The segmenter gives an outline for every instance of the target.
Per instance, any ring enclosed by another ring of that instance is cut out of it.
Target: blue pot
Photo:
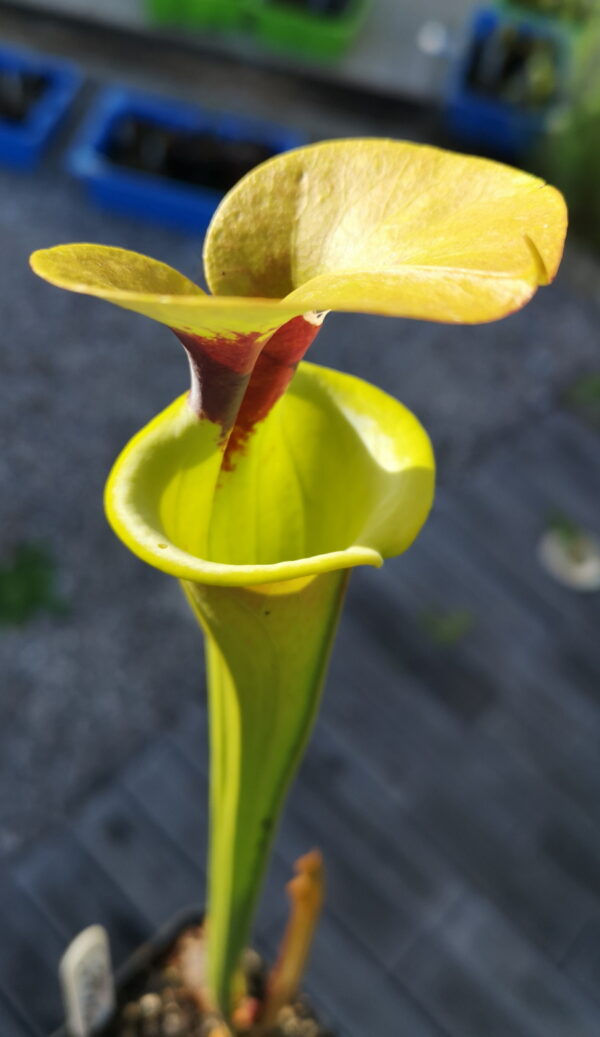
[[[452,135],[478,149],[514,160],[532,149],[546,129],[550,117],[563,96],[568,72],[571,37],[560,25],[534,18],[522,17],[491,8],[476,11],[471,27],[467,45],[453,69],[447,93],[444,115],[447,127]],[[525,47],[529,41],[541,40],[547,42],[554,53],[556,86],[553,96],[543,103],[529,106],[511,102],[475,84],[477,63],[491,42],[504,29],[515,31]]]
[[[265,158],[301,145],[305,141],[292,132],[272,124],[225,114],[213,114],[196,107],[120,88],[106,88],[99,95],[67,156],[67,169],[84,184],[90,196],[99,204],[132,216],[168,225],[194,234],[203,233],[220,201],[232,183],[218,183],[213,152],[221,146],[224,157],[223,169],[227,172],[227,152],[248,151],[248,167],[238,162],[234,180]],[[146,149],[146,163],[137,169],[139,153],[132,162],[127,150],[136,134],[140,143],[140,134],[145,134],[140,149]],[[192,168],[198,172],[198,183],[184,179]],[[203,141],[205,141],[205,180],[203,184]],[[181,176],[174,176],[176,162]]]
[[[0,76],[9,84],[14,83],[14,90],[19,90],[24,80],[29,82],[31,89],[29,101],[24,107],[22,116],[16,118],[0,114],[0,162],[19,170],[32,170],[36,168],[45,150],[71,107],[82,81],[82,77],[76,66],[68,62],[3,46],[0,50]]]

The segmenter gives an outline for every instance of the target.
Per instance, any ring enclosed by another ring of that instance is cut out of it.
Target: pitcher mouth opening
[[[311,544],[305,539],[301,551],[297,542],[286,545],[284,535],[280,543],[281,553],[277,555],[275,545],[269,554],[260,556],[256,550],[246,554],[236,541],[236,522],[232,520],[229,527],[234,543],[230,541],[228,533],[220,540],[215,532],[221,513],[231,514],[228,502],[219,505],[220,494],[226,492],[225,485],[236,476],[215,467],[216,484],[212,500],[206,500],[206,514],[201,515],[202,499],[188,486],[187,511],[194,518],[182,528],[178,513],[170,510],[169,495],[176,496],[176,481],[156,486],[152,478],[152,469],[160,459],[160,450],[133,441],[117,461],[106,485],[105,502],[108,519],[115,532],[135,554],[156,567],[179,578],[210,584],[246,587],[275,584],[285,581],[306,581],[320,573],[346,569],[359,565],[381,566],[383,560],[378,552],[369,546],[345,541],[329,550],[311,550]],[[241,507],[236,513],[241,529],[249,518]],[[204,530],[199,528],[204,517]]]
[[[432,451],[427,435],[412,414],[390,397],[356,378],[302,363],[290,387],[253,434],[238,464],[232,470],[224,469],[217,425],[196,419],[182,396],[130,441],[117,462],[107,484],[106,503],[109,522],[133,552],[151,564],[182,579],[226,586],[253,586],[306,578],[321,573],[364,565],[379,566],[387,555],[401,553],[415,538],[427,516],[433,497],[434,470]]]
[[[106,509],[111,526],[124,543],[142,560],[179,579],[208,585],[263,590],[267,593],[284,593],[283,584],[289,591],[300,589],[316,576],[323,573],[340,571],[362,565],[380,567],[384,560],[377,551],[367,546],[355,545],[340,551],[264,564],[232,564],[194,555],[184,550],[166,536],[164,529],[147,521],[144,514],[133,508],[119,479],[119,469],[115,468],[106,488]]]

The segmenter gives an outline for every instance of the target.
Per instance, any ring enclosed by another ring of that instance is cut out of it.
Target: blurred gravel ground
[[[95,210],[63,175],[51,169],[31,179],[0,170],[0,254],[2,258],[0,381],[1,488],[0,563],[20,541],[45,543],[56,560],[59,591],[71,605],[69,616],[39,616],[21,628],[0,628],[0,856],[16,850],[126,761],[132,752],[174,719],[188,701],[201,694],[201,645],[177,586],[132,558],[110,532],[102,514],[102,486],[113,459],[132,433],[186,387],[187,367],[181,348],[165,328],[100,303],[53,290],[28,273],[27,256],[33,249],[71,240],[101,241],[150,253],[194,277],[200,277],[200,242]],[[469,329],[346,315],[329,317],[310,358],[364,376],[400,398],[417,413],[432,435],[439,460],[441,481],[451,482],[513,432],[549,411],[574,376],[597,367],[600,311],[600,265],[572,246],[556,285],[540,294],[525,311],[498,324]]]

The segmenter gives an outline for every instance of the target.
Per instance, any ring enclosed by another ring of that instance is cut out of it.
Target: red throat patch
[[[264,345],[264,335],[257,332],[210,338],[176,330],[175,334],[188,354],[192,376],[189,403],[197,415],[221,426],[223,441],[228,440],[222,468],[229,471],[233,466],[234,455],[242,450],[257,423],[265,419],[273,406],[286,390],[300,361],[318,333],[320,327],[299,316],[290,320],[274,332]]]
[[[197,415],[221,426],[223,439],[227,438],[235,422],[264,338],[260,333],[237,334],[208,338],[174,329],[176,335],[186,351],[190,362],[192,381],[189,401],[192,408]]]
[[[234,425],[229,439],[223,464],[225,470],[232,469],[234,455],[244,447],[256,424],[265,419],[273,406],[284,393],[292,379],[298,364],[316,337],[321,326],[309,322],[301,315],[287,322],[272,335],[260,353],[248,384]]]

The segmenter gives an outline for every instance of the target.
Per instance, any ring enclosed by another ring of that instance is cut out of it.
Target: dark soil
[[[116,1018],[101,1031],[100,1037],[223,1037],[222,1023],[219,1018],[203,1010],[200,997],[195,993],[190,982],[190,974],[198,963],[197,958],[202,962],[202,927],[190,927],[180,935],[173,946],[160,956],[153,965],[126,985],[120,998]],[[280,1011],[277,1022],[263,1037],[335,1037],[319,1023],[309,1003],[302,996],[292,1005],[287,1006]],[[255,951],[247,951],[244,961],[248,997],[259,1002],[264,999],[267,973],[265,962]],[[191,944],[200,948],[200,954],[186,963],[182,948]],[[250,1035],[254,1032],[246,1028],[235,1029],[235,1035]]]
[[[534,108],[543,107],[555,99],[558,91],[558,56],[556,46],[552,40],[522,31],[517,25],[501,26],[486,37],[475,41],[469,60],[467,72],[467,84],[474,92],[523,107]]]
[[[4,69],[0,71],[0,119],[10,123],[18,124],[23,123],[27,120],[32,107],[39,99],[48,85],[48,77],[38,73],[34,74]]]
[[[175,130],[151,120],[133,115],[123,119],[116,125],[106,148],[107,157],[117,165],[157,175],[201,187],[225,192],[256,165],[271,157],[275,152],[265,144],[249,140],[230,140],[208,132],[196,133]]]

